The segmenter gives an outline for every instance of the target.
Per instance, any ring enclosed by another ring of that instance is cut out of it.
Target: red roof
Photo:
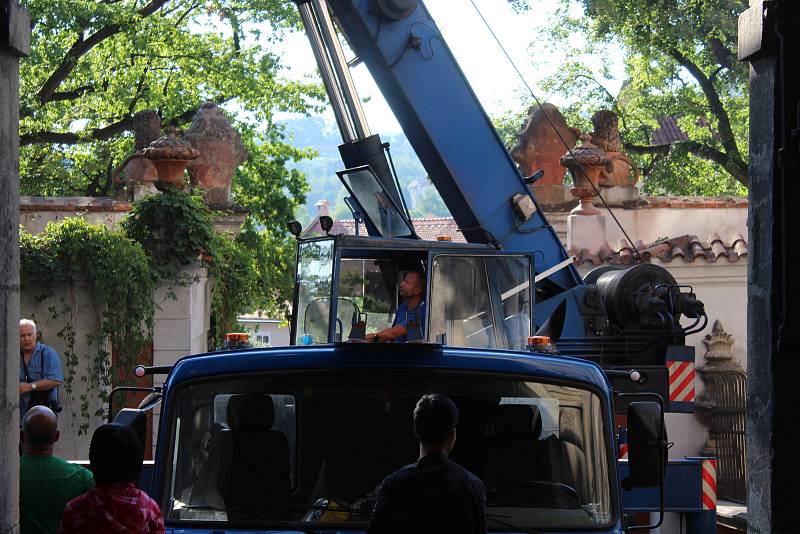
[[[466,240],[453,219],[448,217],[431,217],[427,218],[417,218],[412,220],[414,228],[421,239],[426,240],[435,240],[440,236],[445,236],[450,237],[453,242],[458,242],[465,243]],[[335,220],[331,230],[331,234],[355,235],[355,222],[351,219]],[[306,237],[316,234],[322,235],[322,231],[319,225],[318,218],[315,218],[304,231],[302,236]],[[362,223],[359,228],[359,232],[362,236],[367,234],[366,229]]]
[[[674,142],[685,141],[689,139],[688,135],[679,128],[675,117],[667,117],[659,121],[659,127],[653,132],[651,145],[664,145],[674,143]]]
[[[679,258],[688,263],[701,259],[708,263],[715,263],[721,258],[725,258],[729,262],[737,262],[748,253],[747,241],[742,234],[736,233],[726,241],[715,233],[708,236],[707,241],[702,241],[695,235],[684,235],[662,240],[649,244],[638,241],[636,247],[643,260],[648,263],[654,258],[667,263]],[[569,250],[568,253],[577,257],[576,264],[600,264],[626,265],[635,263],[633,248],[624,240],[620,240],[615,247],[604,247],[595,253],[585,250]],[[439,236],[450,236],[453,242],[466,242],[453,218],[413,218],[414,227],[421,238],[427,240],[434,240]],[[331,234],[355,235],[355,225],[352,219],[335,221]],[[301,235],[304,237],[323,234],[316,218]],[[361,224],[360,235],[367,235],[366,230]]]
[[[677,258],[690,263],[702,258],[708,263],[717,262],[719,258],[724,257],[729,262],[736,262],[741,258],[747,256],[748,248],[745,238],[740,234],[734,234],[727,242],[722,240],[717,233],[710,235],[706,241],[701,241],[694,235],[685,235],[660,241],[647,245],[640,241],[635,244],[642,259],[646,262],[650,262],[654,257],[664,262],[670,262]],[[604,247],[595,254],[585,250],[568,250],[570,254],[577,257],[576,264],[590,263],[595,265],[608,264],[626,265],[635,263],[635,253],[627,241],[621,239],[615,248]]]

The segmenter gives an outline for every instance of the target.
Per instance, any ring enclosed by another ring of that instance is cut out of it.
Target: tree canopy
[[[20,111],[20,161],[21,193],[27,195],[110,196],[115,192],[111,172],[133,149],[133,114],[145,109],[156,109],[164,125],[187,126],[203,101],[213,101],[227,111],[251,156],[238,170],[233,182],[234,200],[251,211],[242,240],[259,249],[253,252],[269,265],[285,265],[292,248],[287,245],[284,226],[305,199],[306,184],[301,172],[289,169],[290,163],[312,155],[311,151],[290,146],[274,116],[280,112],[306,112],[318,105],[323,94],[316,81],[291,81],[281,77],[281,59],[277,46],[286,33],[299,26],[295,3],[273,0],[27,0],[32,22],[32,52],[21,64]],[[258,304],[280,306],[286,294],[281,291]],[[269,287],[291,288],[291,271],[282,269],[289,278]]]
[[[535,47],[546,41],[553,49],[562,51],[564,60],[557,73],[547,78],[541,87],[546,93],[567,101],[563,111],[571,124],[585,131],[591,131],[589,119],[594,111],[607,107],[618,113],[625,150],[635,159],[643,171],[645,189],[652,193],[701,194],[744,194],[747,184],[748,90],[746,65],[736,61],[737,17],[747,6],[747,0],[583,0],[576,2],[561,0],[561,7],[548,29],[548,38],[536,41]],[[624,83],[617,95],[609,91],[614,76],[608,52],[615,47],[621,47],[624,64]],[[653,139],[653,135],[666,121],[676,123],[682,134]],[[508,128],[509,116],[500,121]]]

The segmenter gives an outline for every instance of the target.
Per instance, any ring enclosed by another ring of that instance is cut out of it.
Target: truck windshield
[[[487,525],[490,530],[504,530],[509,524],[531,528],[574,528],[606,526],[613,519],[609,467],[610,439],[600,397],[586,389],[494,375],[392,369],[354,372],[337,370],[270,373],[197,382],[179,388],[171,404],[170,447],[162,508],[169,523],[176,526],[200,521],[230,523],[244,528],[298,522],[335,525],[348,530],[363,528],[369,519],[382,479],[397,469],[417,460],[419,448],[411,429],[412,412],[416,402],[425,393],[438,392],[453,398],[460,410],[457,440],[450,457],[484,480],[487,491]]]

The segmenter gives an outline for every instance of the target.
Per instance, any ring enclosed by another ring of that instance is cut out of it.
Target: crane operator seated
[[[426,309],[424,300],[425,292],[425,275],[419,271],[409,271],[399,285],[399,294],[403,299],[403,303],[398,307],[395,318],[391,327],[374,333],[367,334],[365,338],[367,342],[388,342],[403,343],[410,340],[419,340],[422,336],[423,326],[425,321]]]

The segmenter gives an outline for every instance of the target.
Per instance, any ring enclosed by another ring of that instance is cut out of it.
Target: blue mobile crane
[[[340,149],[345,168],[338,174],[349,195],[348,203],[369,232],[367,236],[330,235],[332,220],[321,218],[325,237],[300,239],[299,223],[289,225],[298,238],[296,283],[291,326],[292,347],[219,352],[182,358],[174,367],[140,370],[169,373],[162,387],[137,410],[123,410],[117,417],[143,429],[143,411],[158,403],[161,409],[155,465],[147,484],[175,532],[216,532],[239,529],[279,532],[363,532],[382,477],[417,457],[409,422],[414,401],[426,392],[437,391],[454,397],[462,412],[453,457],[483,479],[488,489],[487,525],[491,531],[617,532],[651,526],[634,512],[679,511],[687,514],[687,532],[715,532],[715,512],[704,500],[703,468],[714,464],[706,458],[667,462],[663,411],[691,411],[691,403],[670,400],[671,363],[695,360],[685,336],[705,324],[703,305],[664,270],[646,263],[622,270],[601,267],[582,279],[506,150],[423,4],[414,0],[304,0],[297,3],[344,141]],[[370,131],[350,76],[334,20],[360,62],[365,62],[469,244],[422,240],[417,237],[383,141]],[[424,272],[427,317],[409,323],[408,344],[364,344],[365,333],[389,326],[398,305],[397,283],[409,271]],[[627,415],[627,440],[621,440],[614,426],[619,413]],[[680,324],[683,316],[695,321],[689,329]],[[617,461],[622,447],[630,460]]]

